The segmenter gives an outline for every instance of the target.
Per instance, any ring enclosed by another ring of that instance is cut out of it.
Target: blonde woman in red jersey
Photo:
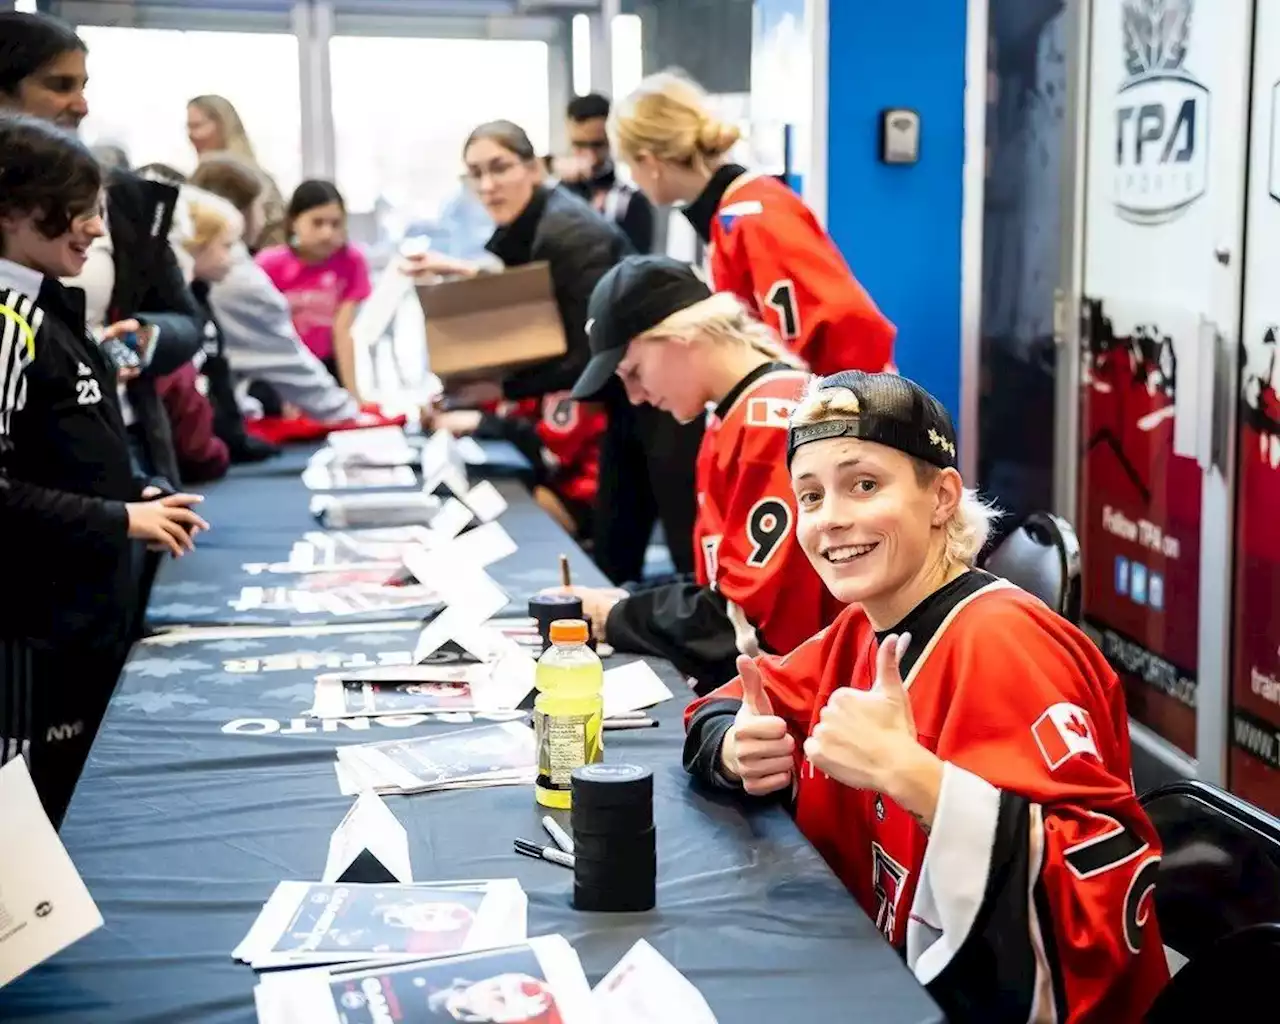
[[[955,1024],[1111,1024],[1141,1020],[1169,976],[1152,902],[1160,842],[1132,789],[1125,695],[1114,672],[1085,634],[1022,590],[973,567],[993,515],[959,477],[951,417],[924,389],[896,375],[844,372],[816,381],[791,418],[787,458],[797,509],[796,539],[832,594],[849,605],[829,627],[783,658],[739,659],[740,678],[688,708],[685,762],[689,771],[712,786],[756,796],[787,793],[798,824]]]
[[[891,367],[895,330],[854,276],[836,247],[802,199],[775,177],[753,173],[727,158],[740,135],[737,127],[719,121],[699,85],[669,70],[649,77],[615,109],[614,126],[619,152],[638,186],[655,205],[683,204],[685,215],[709,248],[709,269],[714,289],[734,293],[819,375],[852,368],[876,372]]]
[[[628,257],[603,277],[590,298],[588,332],[592,358],[573,391],[575,399],[588,400],[617,375],[633,403],[647,402],[685,422],[708,419],[696,462],[697,512],[693,535],[697,569],[693,577],[658,582],[626,591],[577,588],[598,636],[620,651],[666,657],[706,691],[732,678],[739,653],[787,652],[830,622],[840,609],[794,542],[795,508],[785,464],[787,422],[809,376],[766,326],[755,320],[734,295],[712,292],[687,264],[662,256]]]

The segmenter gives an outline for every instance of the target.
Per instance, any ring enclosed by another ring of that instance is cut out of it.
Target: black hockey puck
[[[528,604],[528,616],[536,620],[544,653],[550,645],[550,627],[552,622],[563,619],[583,619],[583,607],[581,598],[570,594],[551,593],[536,595],[530,598]]]
[[[605,834],[575,833],[574,839],[575,857],[584,857],[589,860],[607,862],[615,858],[638,859],[646,853],[651,859],[656,848],[655,831],[651,825],[647,830],[629,834],[609,833]]]
[[[571,810],[571,827],[574,835],[636,835],[653,827],[654,823],[651,805],[609,808],[575,807]]]
[[[621,764],[598,763],[579,767],[572,772],[572,806],[576,809],[595,809],[651,806],[653,797],[653,776],[650,770],[640,766]]]
[[[645,912],[653,909],[656,902],[656,883],[652,877],[644,884],[620,888],[600,888],[595,886],[579,884],[575,878],[573,905],[577,910],[591,912]]]

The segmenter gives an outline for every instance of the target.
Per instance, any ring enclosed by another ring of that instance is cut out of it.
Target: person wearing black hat
[[[786,455],[798,510],[796,539],[832,594],[849,605],[832,625],[784,658],[739,658],[739,678],[686,711],[685,767],[704,783],[757,796],[786,793],[799,826],[953,1021],[1056,1020],[1098,1023],[1141,1019],[1169,976],[1152,900],[1160,840],[1133,793],[1124,692],[1106,659],[1083,633],[1023,590],[972,567],[995,514],[960,479],[952,421],[944,408],[919,386],[898,376],[847,371],[816,381],[791,418]]]
[[[695,547],[701,558],[690,576],[624,591],[578,588],[586,613],[593,619],[597,635],[618,650],[667,657],[705,693],[732,678],[739,653],[787,652],[830,622],[840,610],[794,542],[795,508],[785,463],[787,422],[808,377],[769,328],[757,321],[733,295],[713,293],[688,265],[662,255],[626,258],[603,278],[591,297],[588,333],[592,356],[573,393],[585,400],[619,377],[632,403],[648,403],[686,423],[704,417],[712,404],[697,461]]]

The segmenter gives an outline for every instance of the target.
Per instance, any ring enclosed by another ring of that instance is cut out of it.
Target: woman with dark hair
[[[347,240],[345,202],[332,182],[308,179],[296,189],[288,205],[285,222],[288,243],[261,251],[256,261],[290,303],[294,326],[302,340],[351,394],[358,395],[353,341],[351,331],[359,305],[370,296],[372,289],[367,262],[363,254]]]
[[[141,324],[138,343],[142,374],[128,385],[123,405],[136,459],[148,472],[176,482],[178,472],[168,420],[154,387],[154,380],[187,364],[202,347],[205,325],[167,240],[178,190],[159,182],[144,180],[126,169],[116,169],[107,174],[106,234],[95,241],[81,273],[67,283],[83,291],[88,325],[96,334],[112,322],[133,318]],[[85,98],[87,47],[68,25],[46,15],[0,12],[0,108],[23,113],[75,130],[89,111]]]
[[[438,422],[453,432],[510,435],[542,471],[535,496],[562,524],[594,542],[593,558],[616,583],[640,578],[655,514],[661,516],[678,570],[692,571],[693,468],[701,427],[680,428],[665,414],[648,407],[632,411],[620,386],[612,385],[600,397],[608,413],[606,426],[598,405],[573,401],[570,392],[590,357],[586,330],[590,294],[605,273],[631,251],[624,233],[567,189],[546,185],[543,168],[525,131],[509,121],[493,121],[477,127],[466,140],[463,153],[467,177],[497,228],[486,248],[508,267],[547,261],[567,343],[566,355],[509,374],[499,386],[463,391],[458,400],[496,399],[513,404],[520,415],[504,425],[494,416],[481,417],[473,412],[451,414]],[[409,273],[472,277],[482,271],[479,265],[430,253],[407,261]]]
[[[208,525],[190,509],[199,497],[161,492],[133,470],[125,424],[116,397],[117,371],[85,329],[83,296],[58,282],[83,271],[94,241],[103,235],[101,171],[91,153],[68,133],[35,118],[0,115],[0,534],[11,539],[9,572],[22,586],[4,588],[0,606],[0,762],[25,754],[44,806],[56,824],[65,810],[127,650],[136,605],[131,540],[179,555],[193,548],[193,535]],[[133,320],[108,325],[103,339],[110,343],[138,328]]]

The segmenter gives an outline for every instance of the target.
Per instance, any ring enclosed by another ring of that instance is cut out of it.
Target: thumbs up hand
[[[743,702],[733,725],[726,734],[721,750],[721,769],[728,778],[742,781],[744,790],[751,795],[762,796],[791,786],[794,769],[795,741],[782,718],[775,715],[759,669],[749,657],[741,656],[737,660],[743,692]]]
[[[841,687],[831,695],[804,747],[805,755],[816,768],[847,786],[893,793],[892,778],[920,750],[909,698],[900,673],[900,661],[910,639],[909,634],[887,637],[878,652],[876,681],[869,691]]]

